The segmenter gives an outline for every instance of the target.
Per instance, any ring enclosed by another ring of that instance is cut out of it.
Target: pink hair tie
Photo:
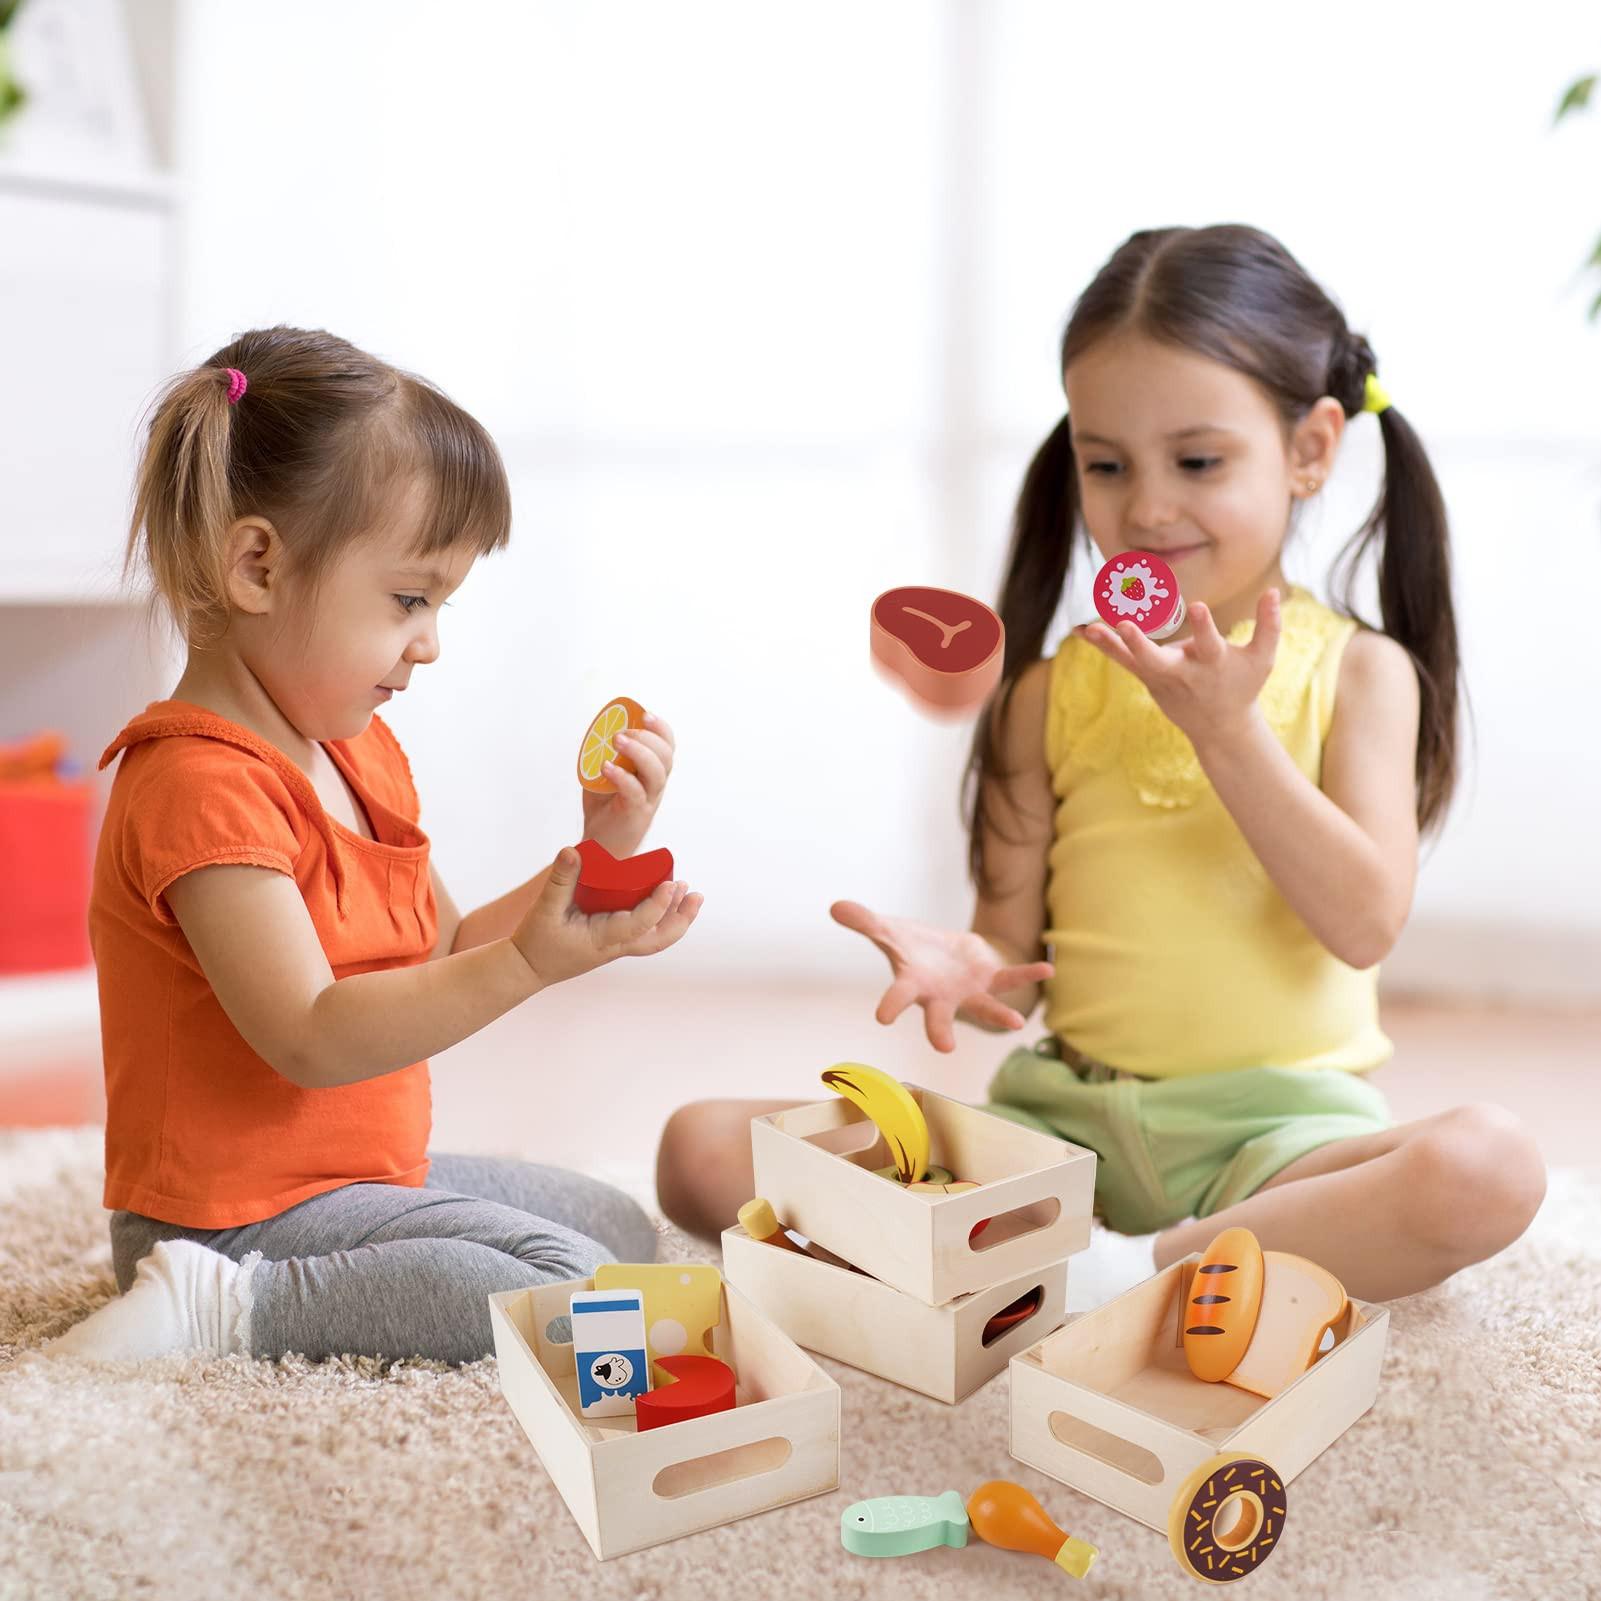
[[[245,394],[248,386],[246,377],[242,371],[231,367],[223,369],[229,377],[227,400],[230,405],[236,404],[241,397]]]

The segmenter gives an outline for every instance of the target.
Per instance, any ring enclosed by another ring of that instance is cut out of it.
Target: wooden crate
[[[855,1106],[840,1097],[756,1118],[751,1122],[755,1193],[772,1202],[779,1220],[882,1281],[932,1306],[1028,1275],[1088,1247],[1096,1160],[1093,1152],[908,1083],[929,1124],[932,1162],[982,1187],[952,1196],[913,1193],[872,1171],[892,1162],[883,1138]],[[971,1228],[985,1217],[993,1220],[974,1243],[968,1240]]]
[[[1354,1300],[1332,1332],[1335,1342],[1309,1369],[1270,1401],[1229,1384],[1200,1381],[1190,1373],[1182,1348],[1180,1315],[1200,1253],[1195,1252],[1106,1304],[1076,1318],[1010,1360],[1010,1451],[1014,1457],[1165,1534],[1171,1505],[1181,1482],[1208,1459],[1222,1453],[1255,1456],[1273,1465],[1287,1484],[1373,1405],[1388,1332],[1388,1308]]]
[[[836,1489],[839,1481],[840,1390],[832,1379],[735,1289],[724,1286],[722,1320],[712,1333],[713,1353],[733,1366],[737,1377],[735,1409],[636,1433],[633,1415],[587,1421],[580,1415],[572,1344],[552,1342],[546,1334],[552,1319],[567,1316],[571,1291],[594,1288],[590,1278],[488,1296],[502,1392],[598,1559],[638,1550]]]
[[[1011,1357],[1063,1322],[1066,1315],[1067,1262],[1062,1262],[933,1308],[866,1274],[854,1273],[753,1239],[737,1225],[722,1233],[724,1276],[800,1345],[949,1404],[960,1401],[1004,1368]],[[994,1314],[1031,1291],[1039,1292],[1039,1308],[985,1347],[983,1329]]]

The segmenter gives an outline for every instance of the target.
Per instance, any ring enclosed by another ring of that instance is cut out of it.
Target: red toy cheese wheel
[[[1094,583],[1094,603],[1101,619],[1114,630],[1123,621],[1132,621],[1150,638],[1161,639],[1181,628],[1186,610],[1173,570],[1160,557],[1148,552],[1132,550],[1117,555],[1103,565]]]

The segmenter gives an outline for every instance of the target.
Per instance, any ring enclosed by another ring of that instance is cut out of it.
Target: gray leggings
[[[433,1153],[425,1187],[358,1182],[313,1197],[261,1222],[223,1230],[189,1229],[126,1211],[113,1212],[109,1224],[118,1290],[129,1290],[139,1261],[161,1240],[188,1239],[240,1261],[252,1250],[263,1253],[252,1274],[251,1355],[273,1359],[294,1351],[313,1361],[340,1354],[427,1358],[452,1363],[473,1362],[493,1353],[488,1294],[587,1276],[603,1261],[653,1262],[658,1242],[654,1224],[634,1201],[610,1185],[574,1172],[510,1159]]]

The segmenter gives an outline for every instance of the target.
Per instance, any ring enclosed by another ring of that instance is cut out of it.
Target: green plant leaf
[[[1598,74],[1592,73],[1576,80],[1567,88],[1557,108],[1553,123],[1560,123],[1564,117],[1572,112],[1588,108],[1592,94],[1596,86]]]
[[[1588,320],[1592,321],[1596,321],[1601,314],[1601,292],[1598,292],[1595,298],[1591,303],[1588,314]]]

